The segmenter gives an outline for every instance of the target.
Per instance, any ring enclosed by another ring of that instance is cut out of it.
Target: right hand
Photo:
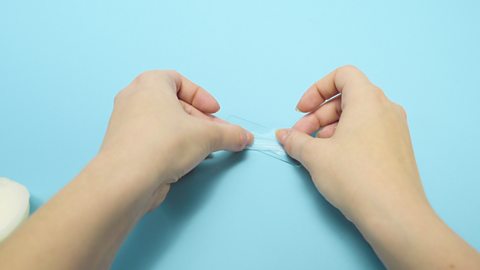
[[[362,234],[389,269],[480,269],[480,254],[450,229],[438,216],[430,206],[422,187],[415,160],[404,110],[398,105],[388,100],[380,89],[371,83],[363,73],[354,67],[346,66],[336,70],[313,85],[303,96],[297,106],[299,110],[308,114],[297,122],[293,128],[277,131],[277,137],[291,156],[301,162],[310,173],[317,188],[324,196],[358,227]],[[341,96],[329,102],[321,104],[327,99],[341,92]],[[316,139],[309,135],[318,130]]]
[[[371,83],[365,75],[355,67],[347,66],[337,69],[310,87],[299,101],[297,108],[302,112],[308,113],[290,129],[279,130],[276,137],[285,148],[289,155],[301,162],[310,173],[316,186],[326,199],[343,212],[349,219],[354,221],[373,214],[387,214],[400,208],[421,207],[428,207],[428,203],[422,187],[415,160],[404,110],[398,105],[388,100],[380,88]],[[324,101],[339,93],[339,97],[322,105]],[[317,138],[308,135],[318,131]]]

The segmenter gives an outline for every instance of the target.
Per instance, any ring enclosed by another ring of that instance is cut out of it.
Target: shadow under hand
[[[339,239],[346,241],[352,248],[356,252],[356,256],[361,258],[368,267],[365,269],[385,269],[385,267],[376,255],[373,250],[363,237],[354,224],[344,217],[344,215],[335,207],[328,202],[319,192],[314,184],[308,171],[302,166],[295,169],[304,184],[306,191],[312,199],[312,202],[318,210],[319,217],[322,221],[324,223],[328,224],[335,233],[339,235]]]
[[[154,265],[159,261],[176,239],[182,232],[182,228],[207,201],[217,182],[221,175],[245,158],[245,151],[240,153],[220,152],[214,153],[212,157],[205,160],[193,170],[173,185],[166,199],[157,209],[152,212],[147,214],[139,223],[127,239],[125,243],[118,253],[117,257],[114,262],[112,269],[131,269],[142,270],[153,269]]]
[[[30,197],[30,215],[31,215],[37,211],[43,204],[44,203],[40,198],[33,194],[31,194]]]

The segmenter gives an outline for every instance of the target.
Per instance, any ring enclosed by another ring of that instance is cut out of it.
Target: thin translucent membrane
[[[279,160],[287,163],[293,166],[300,166],[300,164],[295,160],[289,157],[282,146],[277,142],[275,134],[275,130],[264,126],[249,120],[236,116],[231,115],[226,118],[226,120],[233,124],[236,124],[241,126],[252,132],[255,138],[253,144],[247,147],[246,150],[255,151],[269,156]]]

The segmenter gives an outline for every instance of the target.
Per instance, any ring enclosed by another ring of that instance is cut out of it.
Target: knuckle
[[[190,115],[192,115],[193,111],[193,108],[189,106],[183,105],[184,107],[185,112]]]
[[[166,72],[162,70],[151,70],[140,73],[135,79],[134,78],[133,84],[137,84],[141,85],[154,83],[155,82],[159,80],[163,80],[167,78],[168,76],[167,72]]]
[[[169,70],[165,70],[163,71],[165,74],[174,78],[180,77],[182,75],[176,70],[173,69]]]
[[[352,65],[348,65],[337,68],[334,72],[335,74],[335,80],[341,82],[344,86],[348,83],[354,84],[356,87],[360,87],[364,85],[372,86],[370,85],[372,85],[365,74],[359,69],[356,67]]]
[[[153,71],[145,71],[136,76],[136,77],[133,82],[137,84],[141,84],[145,82],[150,80],[152,76]]]
[[[382,89],[377,86],[373,84],[366,84],[364,87],[369,89],[365,89],[365,90],[369,90],[368,93],[371,93],[372,101],[373,101],[378,104],[382,105],[386,105],[390,104],[390,102]]]
[[[383,90],[377,86],[373,85],[372,90],[375,95],[379,100],[383,102],[388,101],[388,100]]]
[[[177,84],[178,77],[174,77],[176,73],[171,73],[174,71],[156,70],[152,70],[143,72],[136,77],[127,88],[134,89],[136,93],[145,92],[152,92],[152,90],[156,90],[160,89],[164,90],[169,89],[175,89]]]
[[[184,102],[180,102],[181,105],[183,109],[187,114],[192,115],[194,111],[193,112],[193,107],[190,105]]]
[[[125,95],[126,95],[126,90],[122,90],[118,92],[114,97],[114,104],[117,104],[123,100]]]
[[[394,104],[396,108],[400,113],[402,116],[406,118],[407,117],[407,113],[405,109],[405,108],[398,104]]]
[[[349,74],[361,72],[360,71],[356,66],[352,65],[348,64],[350,65],[345,65],[340,67],[337,69],[337,73],[344,74]]]

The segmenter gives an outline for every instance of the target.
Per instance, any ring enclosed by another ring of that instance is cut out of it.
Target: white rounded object
[[[0,177],[0,243],[8,236],[25,220],[26,220],[29,214],[29,198],[30,196],[28,190],[23,185],[6,178]]]

